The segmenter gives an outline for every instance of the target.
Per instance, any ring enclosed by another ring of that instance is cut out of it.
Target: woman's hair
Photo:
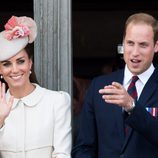
[[[34,53],[33,55],[34,49],[34,45],[33,44],[29,44],[23,49],[25,49],[27,54],[30,60],[31,58],[32,62],[32,64],[34,60]],[[33,83],[38,83],[38,82],[34,69],[34,64],[33,64],[32,65],[30,77],[30,81]]]
[[[154,37],[154,42],[155,44],[158,39],[158,21],[152,16],[148,14],[144,13],[137,13],[132,15],[127,19],[127,20],[125,24],[125,26],[123,38],[126,36],[126,32],[128,25],[132,23],[133,24],[145,24],[151,26],[153,30],[154,35],[153,39]]]

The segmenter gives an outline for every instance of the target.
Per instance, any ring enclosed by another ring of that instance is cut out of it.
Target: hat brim
[[[3,30],[0,34],[0,61],[8,60],[10,58],[14,56],[24,48],[25,48],[28,43],[28,38],[27,36],[25,37],[15,39],[9,40],[7,40],[4,36],[4,32]]]

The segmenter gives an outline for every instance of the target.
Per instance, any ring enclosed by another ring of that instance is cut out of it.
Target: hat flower
[[[37,34],[37,27],[35,21],[31,18],[24,16],[20,17],[12,16],[5,25],[4,28],[5,26],[5,38],[8,40],[10,40],[24,37],[28,36],[29,40],[28,43],[32,43],[35,39]]]

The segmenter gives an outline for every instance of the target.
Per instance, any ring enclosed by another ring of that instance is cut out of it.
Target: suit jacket
[[[155,117],[146,110],[146,106],[152,109],[158,109],[158,68],[156,68],[151,76],[147,82],[132,113],[125,118],[123,114],[122,108],[116,105],[107,103],[102,99],[102,95],[97,92],[106,85],[110,85],[114,80],[122,84],[124,75],[124,70],[119,70],[109,75],[97,77],[92,82],[87,93],[83,108],[81,115],[80,124],[79,134],[75,145],[72,151],[72,157],[75,158],[158,158],[158,118]],[[125,137],[124,130],[124,124],[127,123],[130,128],[127,135]]]

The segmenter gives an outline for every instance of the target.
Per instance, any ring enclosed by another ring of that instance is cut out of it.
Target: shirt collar
[[[152,63],[149,68],[144,72],[138,75],[136,76],[138,76],[140,81],[145,85],[148,80],[152,74],[155,68],[154,67]],[[128,68],[126,64],[125,68],[124,83],[123,81],[124,85],[125,85],[129,84],[131,81],[131,79],[133,75]]]
[[[34,84],[36,87],[34,91],[28,95],[24,97],[19,99],[15,98],[14,99],[13,105],[12,108],[13,109],[17,106],[20,101],[21,101],[23,102],[25,106],[27,106],[31,107],[37,105],[39,101],[40,101],[44,94],[43,90],[41,89],[44,89],[37,84]],[[6,94],[7,99],[11,98],[10,97],[10,94],[9,89]]]

